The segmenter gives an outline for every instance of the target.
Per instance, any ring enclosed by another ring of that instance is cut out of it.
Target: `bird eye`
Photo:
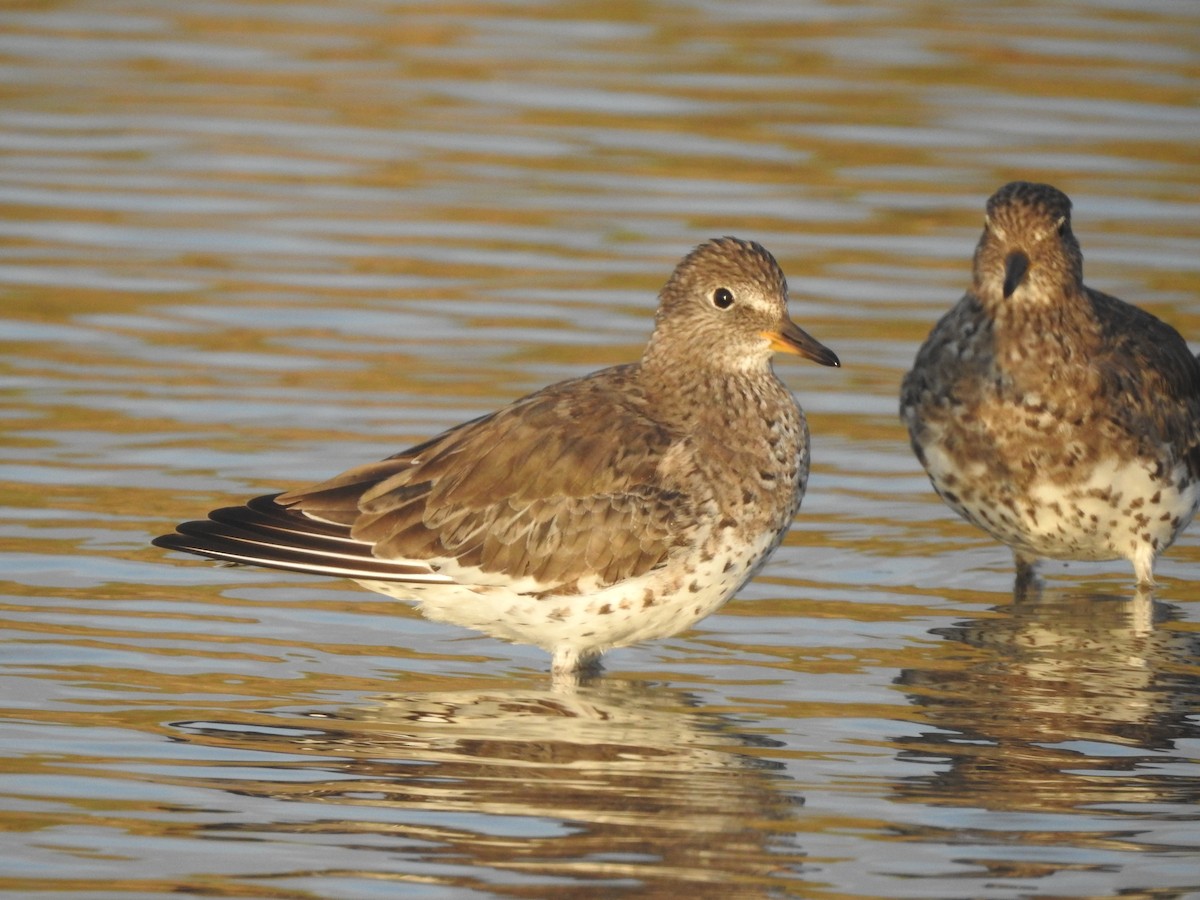
[[[714,291],[712,297],[712,301],[715,306],[720,309],[727,309],[734,304],[734,297],[731,291],[723,286]]]
[[[1055,229],[1060,236],[1064,234],[1066,230],[1068,222],[1068,218],[1064,215],[1058,219],[1055,225]]]

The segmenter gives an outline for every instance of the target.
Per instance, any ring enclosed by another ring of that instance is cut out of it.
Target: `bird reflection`
[[[697,710],[691,697],[662,687],[610,679],[573,690],[508,690],[441,692],[377,697],[371,705],[247,723],[177,723],[175,729],[185,740],[210,746],[274,754],[288,761],[286,777],[205,785],[261,799],[301,801],[308,817],[297,822],[293,806],[267,823],[215,825],[215,832],[317,832],[358,844],[366,833],[387,839],[386,852],[412,854],[411,859],[436,882],[460,887],[485,886],[490,895],[568,897],[568,884],[610,887],[612,897],[697,897],[762,896],[797,876],[801,856],[790,835],[798,799],[779,762],[754,755],[753,748],[776,746],[770,739],[737,733],[729,720]],[[747,886],[749,894],[730,893],[732,884]]]
[[[904,759],[937,765],[937,773],[900,780],[895,789],[908,801],[1003,810],[1070,811],[1090,803],[1193,802],[1200,798],[1200,785],[1158,774],[1153,763],[1167,762],[1177,740],[1200,732],[1190,719],[1200,708],[1200,684],[1194,662],[1200,649],[1200,635],[1170,628],[1176,610],[1141,590],[1131,598],[1050,587],[1029,581],[1017,584],[1013,605],[996,609],[997,615],[934,631],[949,641],[934,667],[905,669],[897,679],[922,712],[924,721],[938,730],[900,741]]]

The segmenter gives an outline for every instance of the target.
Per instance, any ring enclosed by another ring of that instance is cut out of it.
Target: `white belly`
[[[767,535],[751,546],[717,552],[709,562],[694,560],[675,561],[656,571],[600,590],[576,594],[548,596],[514,592],[508,588],[437,584],[425,585],[363,581],[359,583],[373,591],[416,602],[423,614],[430,619],[474,629],[504,640],[535,645],[552,652],[571,646],[586,654],[677,634],[719,609],[751,577],[778,543],[776,535]]]
[[[1157,466],[1144,460],[1124,461],[1109,459],[1095,466],[1084,480],[1065,483],[1047,478],[1035,481],[1025,491],[1004,483],[996,471],[977,463],[971,471],[955,471],[949,488],[945,480],[950,461],[937,451],[928,454],[931,475],[940,493],[951,492],[960,498],[958,502],[949,501],[962,515],[1003,542],[1034,556],[1072,560],[1137,559],[1155,556],[1167,548],[1192,519],[1200,502],[1200,484],[1188,484],[1182,463],[1164,477],[1155,475]]]

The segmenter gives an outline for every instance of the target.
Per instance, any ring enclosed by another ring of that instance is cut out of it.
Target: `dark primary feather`
[[[206,520],[181,523],[174,533],[158,537],[151,543],[164,548],[196,553],[229,562],[259,565],[290,571],[374,580],[446,581],[430,578],[427,568],[412,566],[403,568],[373,557],[369,546],[350,538],[347,528],[314,520],[290,511],[276,503],[277,494],[254,498],[243,506],[218,509],[211,512]]]

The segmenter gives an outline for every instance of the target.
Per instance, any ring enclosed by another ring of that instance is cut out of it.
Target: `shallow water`
[[[1039,594],[1014,604],[1009,554],[943,508],[908,450],[895,413],[898,381],[932,322],[962,293],[987,194],[1012,177],[1052,181],[1072,195],[1090,284],[1140,303],[1200,339],[1200,175],[1195,156],[1200,21],[1189,4],[1099,0],[1068,5],[866,3],[446,4],[52,0],[0,10],[0,417],[0,524],[1,890],[6,896],[469,897],[1200,897],[1200,650],[1199,527],[1166,555],[1154,597],[1136,596],[1125,563],[1047,566]],[[648,332],[655,292],[677,259],[700,240],[724,232],[763,241],[790,273],[793,316],[843,358],[841,371],[783,360],[779,368],[810,414],[815,468],[802,514],[766,572],[720,613],[679,637],[612,653],[603,679],[574,693],[551,690],[545,655],[423,620],[408,607],[341,583],[189,562],[147,546],[152,536],[231,499],[314,480],[373,459],[551,381],[636,357]]]

